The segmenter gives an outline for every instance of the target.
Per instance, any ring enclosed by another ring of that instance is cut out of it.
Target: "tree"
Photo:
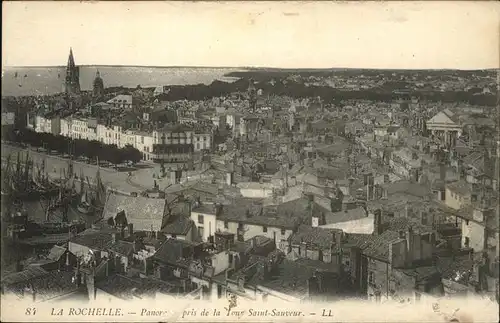
[[[142,153],[137,149],[130,145],[126,145],[122,150],[122,152],[124,160],[128,160],[132,162],[133,163],[138,163],[142,158]]]
[[[120,149],[115,145],[106,145],[103,156],[105,160],[115,165],[121,164],[124,160],[123,153],[122,155],[122,150]]]
[[[86,156],[90,159],[93,159],[97,157],[101,157],[103,149],[102,144],[98,141],[95,140],[88,142],[88,148],[86,152]]]

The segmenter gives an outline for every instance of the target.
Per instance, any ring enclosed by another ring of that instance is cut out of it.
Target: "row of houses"
[[[98,141],[104,144],[113,144],[121,148],[129,144],[143,153],[143,160],[153,161],[160,159],[168,160],[171,159],[182,159],[193,152],[199,152],[205,150],[211,150],[213,146],[213,136],[211,130],[199,130],[185,125],[173,124],[168,124],[151,131],[130,128],[120,124],[111,124],[98,119],[74,115],[66,116],[66,117],[56,113],[37,115],[33,118],[28,118],[28,127],[37,132],[50,133],[54,135],[60,135],[75,139],[82,139],[92,141]]]

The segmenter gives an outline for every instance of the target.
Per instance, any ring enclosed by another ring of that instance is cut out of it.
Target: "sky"
[[[244,67],[311,68],[468,69],[498,68],[500,57],[500,4],[496,2],[345,2],[335,3],[317,2],[313,3],[291,2],[218,3],[212,2],[62,2],[58,1],[38,2],[3,2],[2,19],[2,66],[44,66],[65,65],[69,50],[72,46],[77,65],[104,65]]]

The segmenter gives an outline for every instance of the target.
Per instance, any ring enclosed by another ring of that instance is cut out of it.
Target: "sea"
[[[106,87],[116,87],[121,86],[131,88],[140,87],[152,87],[174,85],[209,84],[216,80],[232,82],[238,79],[225,76],[230,72],[241,71],[245,69],[230,68],[186,67],[161,67],[103,66],[80,66],[80,85],[82,90],[91,90],[93,81],[98,69]],[[65,78],[65,67],[2,67],[2,84],[1,88],[2,96],[52,95],[62,91]]]

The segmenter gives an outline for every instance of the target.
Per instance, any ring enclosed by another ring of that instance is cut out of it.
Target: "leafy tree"
[[[101,157],[102,152],[103,148],[101,143],[98,141],[94,140],[89,142],[88,143],[88,148],[86,152],[86,156],[90,159],[93,159],[97,157]]]
[[[132,162],[133,163],[138,163],[142,158],[142,153],[137,149],[130,145],[126,145],[122,150],[122,152],[124,160],[128,160]]]

